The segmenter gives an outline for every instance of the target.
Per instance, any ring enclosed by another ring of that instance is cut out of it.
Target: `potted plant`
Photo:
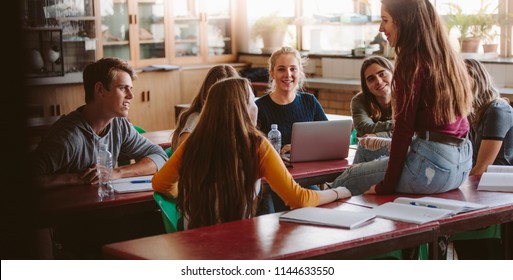
[[[496,40],[499,34],[499,33],[495,27],[499,27],[504,25],[509,21],[511,17],[509,14],[503,15],[498,14],[498,6],[494,8],[490,8],[490,4],[485,1],[481,1],[481,7],[476,15],[476,19],[475,32],[483,41],[483,52],[496,52],[497,50],[498,44]]]
[[[457,4],[453,3],[449,3],[450,14],[447,16],[446,21],[448,32],[453,28],[457,28],[459,30],[460,36],[459,40],[461,48],[461,52],[477,52],[481,40],[476,31],[475,27],[478,21],[478,16],[473,14],[464,14],[462,8]]]
[[[476,19],[475,32],[483,41],[483,52],[496,52],[498,44],[494,43],[499,33],[493,27],[499,24],[498,18],[496,14],[499,7],[495,7],[495,9],[490,9],[490,4],[485,1],[481,1],[480,8],[476,14]]]
[[[275,13],[271,15],[262,17],[257,20],[254,24],[252,28],[252,35],[253,39],[262,38],[264,46],[262,49],[262,53],[270,53],[276,49],[282,47],[283,41],[288,28],[288,22],[285,18],[277,16]]]

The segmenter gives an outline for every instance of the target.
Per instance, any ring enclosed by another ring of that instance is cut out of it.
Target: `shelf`
[[[139,43],[142,44],[151,44],[164,43],[164,42],[163,38],[162,40],[140,40]]]
[[[95,21],[96,19],[96,17],[92,16],[81,16],[79,17],[65,17],[55,18],[55,20],[60,21]]]
[[[189,16],[185,17],[177,17],[173,20],[178,21],[199,21],[199,17]]]
[[[79,36],[71,37],[67,37],[63,36],[63,41],[64,43],[75,42],[95,41],[97,39],[92,39],[88,37],[77,37]]]
[[[196,39],[177,39],[179,40],[175,40],[175,44],[183,44],[198,43],[198,40]]]
[[[230,17],[228,16],[209,16],[207,17],[208,21],[217,20],[230,20]]]
[[[111,46],[128,45],[129,43],[129,41],[107,41],[102,43],[103,46]]]
[[[23,30],[27,32],[42,32],[46,31],[50,32],[54,31],[61,32],[62,30],[62,28],[60,27],[23,27]]]

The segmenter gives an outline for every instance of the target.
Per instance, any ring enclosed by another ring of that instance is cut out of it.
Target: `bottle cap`
[[[278,125],[276,124],[271,124],[271,129],[277,129],[278,127]]]

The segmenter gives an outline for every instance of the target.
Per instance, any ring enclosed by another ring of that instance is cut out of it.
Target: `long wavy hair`
[[[480,123],[481,120],[484,113],[492,101],[496,100],[500,100],[506,103],[509,103],[509,100],[501,97],[499,91],[494,85],[493,80],[491,76],[482,63],[474,59],[465,59],[465,63],[468,72],[470,76],[473,81],[473,86],[472,86],[474,97],[473,107],[473,111],[469,117],[471,123],[474,124]]]
[[[296,58],[298,62],[299,72],[299,78],[296,90],[302,90],[306,79],[306,76],[304,72],[304,67],[308,60],[306,57],[302,57],[298,50],[294,48],[285,46],[273,52],[268,60],[269,71],[273,70],[276,65],[276,61],[281,55],[288,54],[293,54],[295,58]],[[269,75],[269,86],[270,92],[274,91],[276,86],[275,82],[271,75]]]
[[[171,137],[171,146],[173,151],[177,149],[178,145],[179,135],[183,129],[186,123],[189,116],[194,113],[200,113],[203,107],[208,95],[209,89],[213,84],[219,80],[230,77],[239,77],[239,74],[235,68],[230,65],[226,64],[218,65],[211,68],[208,72],[198,93],[193,100],[189,108],[180,113],[177,125]]]
[[[371,114],[370,116],[372,120],[376,122],[381,120],[383,117],[387,118],[391,118],[390,112],[382,112],[381,107],[380,107],[375,95],[371,92],[367,85],[365,74],[366,69],[375,63],[388,71],[393,74],[394,72],[394,67],[392,63],[387,59],[383,57],[379,56],[370,56],[363,61],[360,71],[360,75],[362,91],[365,98],[363,100],[364,106],[369,110]]]
[[[414,90],[414,83],[419,79],[424,79],[429,86],[426,90],[428,94],[433,94],[434,104],[427,104],[433,113],[435,124],[439,125],[453,122],[459,116],[467,117],[471,113],[472,107],[472,94],[468,76],[463,60],[450,44],[446,30],[442,21],[429,0],[382,0],[383,7],[390,15],[398,31],[396,47],[396,62],[393,80],[393,92],[398,93],[399,91],[409,93]],[[412,94],[410,94],[403,108],[396,108],[397,104],[393,100],[394,112],[399,113],[412,103]]]
[[[184,144],[184,150],[178,186],[177,208],[188,221],[188,228],[194,228],[251,217],[255,215],[257,202],[255,183],[258,178],[258,171],[259,161],[258,148],[264,136],[255,127],[248,112],[248,105],[250,101],[250,83],[246,78],[235,77],[221,80],[215,83],[211,88],[197,126]]]

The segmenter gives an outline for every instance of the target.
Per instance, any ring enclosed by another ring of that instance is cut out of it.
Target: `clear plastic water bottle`
[[[111,196],[113,193],[113,188],[111,183],[111,179],[113,167],[112,155],[108,148],[108,143],[99,143],[97,153],[97,168],[99,183],[98,190],[98,194],[101,199]]]
[[[268,138],[271,143],[276,151],[279,153],[280,153],[281,149],[281,133],[278,129],[278,125],[276,124],[272,124],[271,127],[271,129],[268,134]]]

